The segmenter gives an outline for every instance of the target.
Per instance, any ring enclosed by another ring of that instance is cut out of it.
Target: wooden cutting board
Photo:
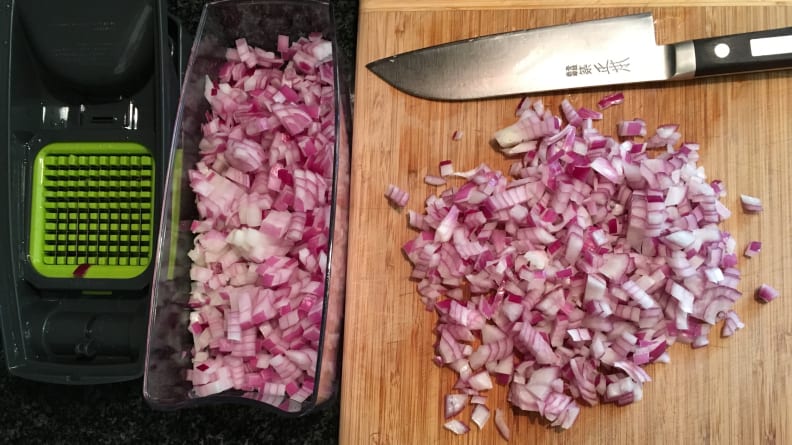
[[[391,209],[383,194],[388,183],[398,184],[412,194],[407,208],[421,211],[424,198],[438,189],[424,184],[425,174],[436,174],[439,161],[450,158],[458,169],[472,168],[482,161],[505,171],[511,163],[489,147],[493,131],[511,123],[518,98],[456,103],[431,102],[402,94],[366,70],[364,64],[381,57],[434,44],[491,33],[653,10],[660,43],[775,27],[792,26],[792,5],[756,6],[659,7],[633,1],[633,8],[594,2],[599,7],[569,8],[578,4],[557,0],[536,4],[479,0],[475,3],[370,1],[360,3],[353,147],[352,187],[340,435],[340,444],[396,445],[504,443],[491,420],[481,432],[470,421],[468,409],[458,418],[470,424],[473,431],[460,438],[443,429],[442,398],[455,382],[455,373],[432,365],[435,314],[424,310],[400,246],[416,235],[406,225],[406,212]],[[550,430],[534,416],[507,410],[514,443],[525,444],[704,444],[792,444],[792,179],[792,72],[774,72],[623,89],[627,102],[605,111],[605,120],[598,125],[605,132],[614,131],[617,120],[642,116],[650,125],[678,122],[685,139],[701,143],[702,164],[710,177],[723,179],[729,192],[724,201],[734,214],[723,226],[736,237],[741,251],[749,240],[763,241],[763,251],[754,259],[740,258],[744,296],[735,306],[747,327],[731,338],[721,339],[719,324],[710,335],[711,345],[694,351],[681,343],[670,348],[671,364],[647,367],[653,381],[644,386],[644,400],[626,407],[604,406],[584,407],[571,431]],[[556,108],[565,96],[578,106],[596,107],[596,101],[612,89],[542,96],[546,104]],[[766,306],[755,301],[752,293],[764,281],[780,289],[782,297]],[[760,215],[746,215],[740,210],[739,193],[759,196],[767,209]],[[506,391],[496,386],[487,399],[489,408],[507,408]],[[455,129],[465,132],[461,141],[451,140]]]

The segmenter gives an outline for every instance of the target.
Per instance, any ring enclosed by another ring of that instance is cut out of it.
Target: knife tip
[[[391,57],[383,58],[369,62],[366,67],[373,72],[379,75],[387,64],[395,62],[395,57]]]
[[[392,56],[372,61],[365,65],[374,74],[389,85],[402,92],[412,96],[428,100],[442,101],[464,99],[464,98],[446,94],[439,94],[424,83],[407,82],[403,82],[404,70],[399,68],[399,55]]]
[[[392,78],[392,71],[391,64],[395,61],[395,57],[389,57],[387,58],[380,59],[367,63],[365,68],[367,68],[381,79],[390,84],[394,86],[398,86],[394,82]]]

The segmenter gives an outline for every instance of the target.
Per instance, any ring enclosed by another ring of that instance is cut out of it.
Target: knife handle
[[[692,40],[696,64],[695,77],[731,74],[788,68],[792,68],[792,27],[752,32]]]

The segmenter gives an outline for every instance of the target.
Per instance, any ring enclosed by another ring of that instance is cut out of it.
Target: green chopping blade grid
[[[115,142],[111,143],[52,143],[43,148],[35,158],[32,186],[30,249],[31,262],[38,273],[49,278],[69,278],[73,277],[123,279],[132,278],[144,272],[150,262],[153,248],[154,162],[150,152],[140,144]]]

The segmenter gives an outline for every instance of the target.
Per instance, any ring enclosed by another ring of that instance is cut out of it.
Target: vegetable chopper
[[[0,158],[3,185],[0,189],[0,209],[6,209],[0,235],[0,320],[7,364],[11,374],[38,381],[74,384],[91,384],[128,380],[142,376],[149,297],[162,187],[183,66],[190,52],[178,21],[167,16],[166,0],[136,0],[127,2],[26,0],[7,3],[0,13],[0,79],[6,87],[0,90],[0,135],[7,148]]]

